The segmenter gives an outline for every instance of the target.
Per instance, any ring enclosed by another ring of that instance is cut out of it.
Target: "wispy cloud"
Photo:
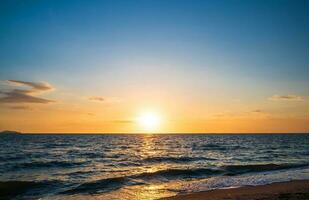
[[[260,113],[264,112],[260,109],[256,109],[251,111],[253,113]]]
[[[267,112],[261,109],[255,109],[251,110],[239,111],[232,112],[228,111],[215,114],[212,117],[216,119],[232,119],[249,118],[265,118],[270,116],[270,113]]]
[[[105,101],[105,98],[103,97],[97,96],[93,96],[88,98],[90,101],[94,101],[101,102]]]
[[[10,109],[19,110],[31,110],[31,107],[22,105],[20,106],[16,105],[18,106],[13,106],[9,107]]]
[[[274,101],[302,101],[305,99],[301,96],[293,95],[273,95],[273,96],[269,98],[269,100]]]
[[[119,98],[115,97],[111,97],[95,96],[91,96],[89,97],[88,98],[89,102],[90,101],[102,103],[109,104],[118,103],[122,101]]]
[[[14,89],[10,91],[0,91],[0,95],[3,97],[0,97],[0,103],[39,103],[44,104],[53,102],[55,101],[43,98],[42,98],[35,96],[44,92],[51,91],[55,89],[48,83],[44,82],[29,82],[13,80],[7,80],[3,82],[14,86],[21,87],[29,87],[25,89]]]
[[[111,122],[121,124],[127,124],[134,123],[134,121],[132,120],[114,120]]]
[[[32,92],[40,92],[54,90],[54,89],[49,83],[45,82],[30,82],[14,80],[6,80],[5,82],[12,85],[21,86],[26,86],[30,87]]]

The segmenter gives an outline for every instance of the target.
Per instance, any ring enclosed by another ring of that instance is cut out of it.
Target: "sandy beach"
[[[250,199],[251,200],[305,200],[309,199],[309,180],[304,180],[300,181],[294,181],[277,183],[273,183],[268,185],[254,186],[249,186],[238,188],[224,189],[220,189],[209,191],[175,196],[162,199],[160,200],[246,200]]]

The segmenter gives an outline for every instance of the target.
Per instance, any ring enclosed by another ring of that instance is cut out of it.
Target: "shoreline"
[[[172,197],[162,198],[159,200],[245,200],[249,199],[260,200],[287,200],[291,199],[296,200],[304,200],[309,199],[309,180],[296,180],[294,181],[282,182],[278,182],[265,185],[251,186],[246,186],[237,188],[219,189],[212,190],[208,191],[200,192],[185,194],[180,194]]]

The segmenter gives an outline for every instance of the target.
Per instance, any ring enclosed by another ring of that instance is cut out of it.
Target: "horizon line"
[[[235,134],[242,135],[259,134],[263,135],[268,134],[309,134],[309,132],[247,132],[249,133],[243,132],[239,132],[241,133],[235,132],[229,132],[225,133],[219,132],[207,133],[199,132],[195,133],[185,132],[179,132],[151,133],[124,133],[118,132],[114,133],[102,132],[88,132],[90,133],[84,132],[73,132],[71,133],[67,132],[61,133],[63,132],[17,132],[20,134],[29,135],[52,134],[57,135],[55,134],[64,135],[217,135],[215,134],[222,135],[231,135]]]

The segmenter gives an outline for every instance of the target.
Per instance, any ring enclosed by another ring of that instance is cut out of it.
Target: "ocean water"
[[[289,135],[281,134],[259,135],[142,135],[28,135],[0,136],[0,199],[132,199],[149,200],[184,193],[202,191],[218,188],[237,187],[247,185],[259,185],[273,182],[305,179],[309,179],[309,135]]]

